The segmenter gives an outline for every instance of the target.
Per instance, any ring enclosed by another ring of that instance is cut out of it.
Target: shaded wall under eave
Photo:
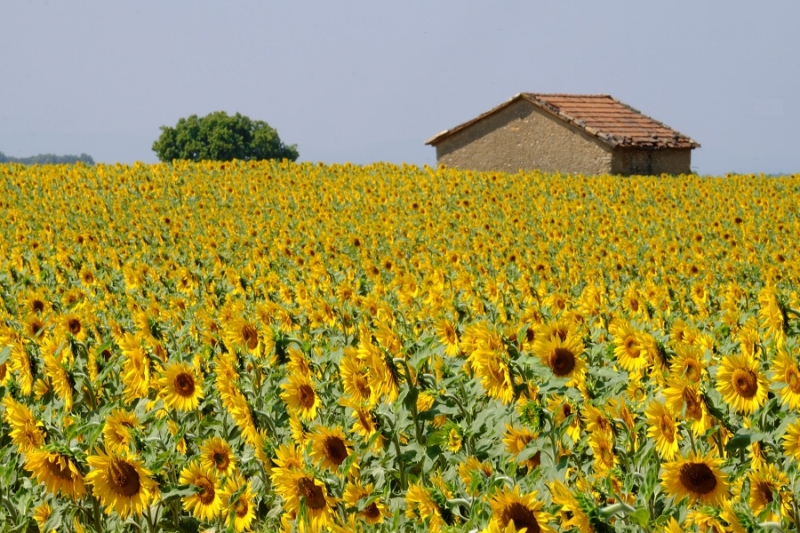
[[[581,130],[558,119],[527,101],[520,100],[481,120],[447,137],[436,144],[437,162],[449,167],[480,171],[494,171],[513,172],[537,169],[546,172],[597,174],[609,173],[612,169],[612,150],[603,142]]]
[[[691,149],[687,148],[681,149],[674,148],[652,149],[639,149],[628,148],[624,149],[614,149],[611,167],[611,174],[632,175],[688,174],[689,175],[691,163]]]

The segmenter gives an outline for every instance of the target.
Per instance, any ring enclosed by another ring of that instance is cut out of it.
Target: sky
[[[519,92],[610,94],[701,143],[693,153],[692,166],[700,174],[800,172],[800,1],[672,0],[665,2],[633,0],[484,1],[456,0],[361,1],[309,0],[238,1],[170,0],[11,0],[0,3],[0,60],[0,151],[19,158],[42,153],[91,155],[97,162],[157,162],[152,146],[163,126],[174,126],[181,117],[221,110],[268,122],[287,144],[297,144],[301,161],[435,164],[435,150],[424,141],[500,104]]]

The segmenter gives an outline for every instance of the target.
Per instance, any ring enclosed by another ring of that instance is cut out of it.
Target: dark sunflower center
[[[315,394],[313,388],[307,384],[303,384],[298,388],[299,402],[302,407],[309,409],[314,405],[315,398]]]
[[[445,327],[445,332],[446,338],[449,344],[453,345],[457,343],[457,338],[456,333],[454,329],[451,325],[447,324]]]
[[[757,377],[753,371],[748,369],[738,368],[734,370],[731,379],[731,383],[737,394],[742,397],[747,398],[752,398],[758,392],[758,386]]]
[[[785,373],[785,381],[791,390],[795,393],[800,393],[800,376],[796,367],[792,366],[787,369]]]
[[[213,453],[213,460],[215,465],[218,470],[227,470],[230,463],[230,459],[227,453],[217,451]]]
[[[141,487],[139,474],[133,466],[126,462],[120,460],[114,459],[108,469],[108,482],[112,489],[117,493],[126,497],[132,497],[139,493]]]
[[[180,396],[187,397],[191,397],[195,390],[195,385],[193,376],[187,373],[183,372],[175,376],[174,383],[175,390]]]
[[[33,336],[35,336],[42,330],[44,326],[43,323],[37,320],[34,320],[30,325],[30,331]]]
[[[700,368],[697,362],[692,360],[688,360],[684,365],[685,371],[685,376],[691,381],[696,383],[699,382],[701,375]]]
[[[533,328],[529,327],[526,330],[525,334],[526,342],[531,343],[535,340],[535,331]]]
[[[636,358],[640,356],[640,347],[638,343],[634,337],[630,336],[625,339],[624,347],[629,357]]]
[[[503,510],[502,517],[502,522],[507,525],[512,520],[516,529],[527,528],[527,533],[540,533],[540,527],[532,510],[518,502],[514,502]]]
[[[662,433],[666,439],[670,442],[674,442],[675,432],[675,428],[672,419],[666,415],[662,415],[660,422],[660,428]]]
[[[235,506],[235,512],[237,517],[242,518],[246,516],[249,510],[249,504],[247,500],[244,496],[240,496]]]
[[[68,326],[70,331],[73,335],[77,335],[81,330],[81,324],[79,319],[73,318],[68,321]]]
[[[772,488],[770,484],[765,482],[758,482],[757,489],[759,494],[767,504],[771,503],[774,499]]]
[[[681,467],[679,478],[682,485],[690,492],[695,495],[704,495],[713,492],[717,484],[717,480],[711,468],[704,463],[686,463]]]
[[[576,363],[575,356],[570,349],[562,347],[557,347],[551,354],[549,360],[549,365],[556,376],[561,377],[569,375],[574,370]]]
[[[698,420],[702,418],[702,410],[695,393],[693,389],[686,387],[684,390],[682,395],[685,406],[686,414],[693,419]]]
[[[211,504],[215,498],[215,489],[213,484],[209,479],[205,478],[201,478],[197,480],[196,479],[195,484],[198,488],[198,497],[202,504],[207,505]]]
[[[43,301],[37,299],[32,301],[32,306],[33,310],[37,313],[41,313],[44,309],[45,305]]]
[[[348,455],[346,447],[343,441],[339,437],[333,436],[329,436],[324,441],[325,454],[328,459],[338,467],[340,465],[344,462]]]
[[[374,521],[379,519],[381,515],[380,510],[375,502],[373,502],[363,510],[363,514],[365,518],[369,521]]]
[[[259,340],[258,333],[255,328],[249,324],[245,324],[242,328],[242,337],[246,345],[249,350],[254,350],[257,348]]]
[[[565,418],[571,415],[572,414],[572,410],[570,405],[565,403],[562,408],[562,413]]]
[[[55,476],[63,480],[72,480],[72,474],[69,468],[68,462],[65,460],[60,461],[52,458],[47,458],[45,462],[49,471]]]
[[[7,371],[6,363],[2,363],[1,365],[0,363],[0,382],[2,382],[6,375]]]
[[[639,304],[638,300],[633,299],[630,304],[631,308],[632,311],[637,312],[639,309]]]
[[[306,505],[313,510],[319,510],[325,508],[326,504],[325,497],[321,488],[315,484],[313,480],[305,477],[298,482],[298,491],[305,499]]]

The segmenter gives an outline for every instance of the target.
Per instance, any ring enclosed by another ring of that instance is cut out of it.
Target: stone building
[[[695,141],[608,95],[581,95],[520,93],[504,103],[460,125],[437,135],[424,143],[436,147],[437,162],[450,167],[483,171],[499,171],[512,172],[536,169],[548,172],[595,174],[684,174],[690,172],[691,150],[700,146]]]

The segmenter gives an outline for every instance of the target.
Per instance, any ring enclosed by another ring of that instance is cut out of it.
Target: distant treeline
[[[79,156],[73,155],[41,154],[29,157],[25,157],[19,158],[7,156],[2,152],[0,152],[0,163],[42,164],[72,164],[79,162],[92,165],[95,163],[92,157],[82,152]]]

